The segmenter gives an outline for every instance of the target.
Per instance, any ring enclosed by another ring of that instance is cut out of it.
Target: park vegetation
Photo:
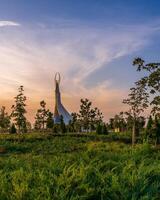
[[[137,72],[143,74],[142,78],[136,81],[130,90],[128,96],[123,98],[122,102],[127,105],[127,109],[118,113],[106,123],[102,113],[97,107],[93,107],[92,102],[88,99],[81,99],[80,104],[79,111],[72,113],[72,119],[66,126],[62,116],[59,124],[55,124],[53,118],[53,114],[47,107],[45,100],[40,101],[38,110],[35,114],[35,120],[33,125],[26,119],[27,107],[27,98],[24,94],[24,86],[18,87],[18,94],[14,98],[14,105],[11,106],[11,113],[7,113],[4,105],[0,109],[0,199],[5,200],[38,199],[77,200],[81,199],[90,200],[119,200],[159,199],[160,195],[160,112],[160,63],[146,63],[140,58],[136,58],[133,62],[133,66],[136,67]],[[148,114],[145,114],[146,109]]]
[[[134,85],[130,90],[128,97],[123,100],[123,103],[128,105],[128,110],[122,111],[118,114],[117,114],[106,123],[104,122],[102,113],[97,107],[93,108],[92,103],[89,99],[80,99],[80,108],[78,113],[72,113],[72,119],[67,126],[63,120],[63,116],[61,116],[61,120],[60,124],[54,124],[53,113],[48,109],[45,100],[40,101],[40,107],[37,111],[35,115],[35,121],[33,125],[26,119],[26,102],[27,98],[24,94],[24,87],[22,86],[19,87],[17,96],[15,98],[15,104],[11,106],[12,110],[11,114],[8,114],[4,106],[1,107],[0,114],[0,128],[1,132],[6,133],[6,132],[13,133],[24,133],[37,131],[38,132],[51,132],[54,134],[71,132],[69,133],[92,133],[103,134],[107,135],[111,132],[120,132],[131,136],[132,145],[134,146],[137,141],[141,141],[145,140],[156,145],[160,143],[160,131],[159,129],[160,123],[160,63],[145,63],[145,61],[140,58],[136,58],[133,62],[133,66],[136,67],[138,72],[144,71],[145,76],[140,79],[141,80],[136,81]],[[148,107],[151,110],[150,115],[145,116],[144,113]]]

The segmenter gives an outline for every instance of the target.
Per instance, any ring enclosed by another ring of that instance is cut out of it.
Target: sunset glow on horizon
[[[160,22],[159,9],[160,3],[157,1],[141,6],[137,6],[139,1],[113,1],[93,1],[89,0],[76,2],[72,0],[68,1],[54,1],[48,0],[47,2],[42,0],[38,1],[17,1],[1,0],[0,13],[0,85],[1,91],[0,102],[0,106],[4,105],[9,113],[11,107],[14,102],[14,98],[17,94],[19,85],[23,85],[27,99],[27,117],[33,123],[36,111],[39,107],[39,101],[44,100],[47,104],[47,106],[53,113],[54,109],[54,74],[59,71],[62,77],[60,86],[63,103],[69,112],[78,112],[81,98],[87,98],[91,100],[94,106],[98,107],[103,113],[106,121],[126,107],[122,104],[122,100],[127,96],[129,89],[140,76],[132,66],[132,62],[135,57],[139,56],[147,60],[158,60],[159,56],[160,44],[159,34],[160,30]]]

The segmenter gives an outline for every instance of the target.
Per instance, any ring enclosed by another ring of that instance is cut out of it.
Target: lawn
[[[141,199],[145,200],[160,199],[160,151],[147,144],[138,144],[133,150],[128,142],[127,143],[122,140],[119,141],[107,136],[83,135],[76,136],[76,134],[72,135],[68,135],[56,136],[48,134],[38,134],[27,134],[23,136],[2,134],[0,136],[0,200],[31,200],[43,200],[47,199],[58,200],[109,200],[114,199],[121,200],[137,200]]]

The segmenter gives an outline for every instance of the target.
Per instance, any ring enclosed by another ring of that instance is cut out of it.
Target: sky
[[[160,58],[159,54],[160,50],[160,12],[159,14],[160,1],[154,0],[77,0],[0,0],[0,87],[1,91],[0,100],[0,106],[5,105],[9,113],[11,107],[14,103],[14,97],[16,96],[18,87],[23,84],[27,98],[27,117],[33,123],[35,114],[41,100],[45,100],[49,109],[54,112],[54,74],[59,71],[61,75],[61,93],[64,106],[71,112],[78,112],[81,98],[88,98],[93,102],[93,106],[99,107],[102,111],[106,120],[113,116],[119,112],[127,108],[122,104],[122,100],[127,97],[130,87],[134,86],[134,82],[144,75],[136,71],[132,64],[133,58],[140,57],[149,62],[153,61],[158,62]]]

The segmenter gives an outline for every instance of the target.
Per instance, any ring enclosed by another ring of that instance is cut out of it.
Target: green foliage
[[[72,119],[70,125],[74,132],[75,131],[79,132],[83,131],[90,132],[95,131],[97,124],[102,122],[103,118],[103,116],[99,109],[97,107],[93,108],[92,107],[92,102],[87,99],[81,99],[80,109],[78,114],[76,113],[72,113]]]
[[[159,115],[156,115],[153,119],[150,115],[145,132],[145,138],[147,138],[149,143],[151,143],[156,145],[160,143],[160,120]]]
[[[152,113],[155,114],[160,112],[160,95],[159,97],[160,89],[160,63],[148,63],[146,64],[144,60],[140,58],[136,58],[133,62],[133,65],[137,67],[137,71],[147,71],[147,76],[144,77],[139,80],[138,83],[143,87],[147,87],[149,89],[150,93],[153,97],[154,98],[150,98],[151,100],[150,104],[153,106],[152,109]]]
[[[102,129],[102,134],[107,135],[108,133],[107,127],[106,124],[103,124]]]
[[[127,124],[127,122],[124,116],[125,113],[121,112],[120,113],[115,115],[113,119],[112,117],[109,121],[109,126],[108,126],[110,130],[113,130],[117,128],[121,131],[119,132],[123,131],[122,132],[126,130]]]
[[[71,113],[72,118],[73,119],[69,121],[68,127],[68,131],[71,132],[81,132],[81,124],[79,119],[79,115],[76,113]]]
[[[101,135],[101,134],[106,135],[108,134],[108,132],[106,124],[98,124],[96,130],[96,134]]]
[[[154,124],[151,114],[150,116],[147,123],[146,130],[146,136],[149,137],[150,137],[153,126],[153,122]]]
[[[98,135],[102,134],[102,125],[100,123],[97,125],[96,132]]]
[[[48,116],[46,122],[46,127],[49,129],[53,129],[54,123],[53,117],[53,113],[49,112],[48,111]]]
[[[139,123],[140,115],[140,114],[144,112],[144,111],[148,106],[148,101],[149,95],[148,95],[146,87],[138,82],[136,82],[136,87],[131,88],[130,91],[131,91],[128,96],[128,98],[123,100],[123,103],[128,105],[129,107],[129,112],[128,112],[132,119],[132,145],[134,145],[136,140],[137,132],[136,128],[138,128],[137,123],[138,121]]]
[[[10,125],[10,117],[6,111],[5,112],[5,108],[3,105],[2,108],[0,110],[0,128],[4,129],[8,129]]]
[[[157,145],[157,143],[160,143],[160,120],[156,115],[155,118],[152,130],[151,134],[153,134],[151,136],[154,140],[155,141],[155,145]]]
[[[70,199],[77,200],[81,199],[92,200],[113,199],[117,200],[144,199],[158,199],[160,194],[159,190],[160,186],[160,176],[159,172],[160,168],[160,156],[159,151],[153,148],[149,144],[138,145],[137,144],[133,150],[129,145],[119,142],[108,142],[107,140],[108,136],[88,136],[76,137],[71,135],[55,137],[54,135],[40,134],[10,135],[4,134],[0,136],[0,147],[6,149],[0,159],[0,199],[16,199],[14,200],[27,199],[31,200],[34,199],[55,199],[59,200]],[[17,140],[20,136],[21,141]]]
[[[43,99],[40,103],[40,107],[37,111],[35,119],[35,125],[34,125],[36,130],[42,130],[46,129],[47,125],[47,122],[49,126],[53,125],[51,124],[51,120],[50,117],[51,119],[51,114],[47,108],[46,110],[46,103]]]
[[[94,115],[94,110],[91,108],[92,102],[91,102],[87,99],[81,99],[81,103],[80,107],[79,116],[83,129],[87,130],[88,131],[90,127],[91,119]]]
[[[67,131],[66,126],[63,119],[63,116],[61,116],[60,119],[60,125],[61,133],[66,133]]]
[[[52,132],[55,133],[55,134],[60,132],[60,129],[59,124],[54,124],[53,129],[52,127]]]
[[[17,96],[15,98],[15,105],[12,105],[12,112],[11,116],[15,122],[16,127],[17,125],[18,131],[19,133],[23,133],[27,132],[27,127],[26,123],[27,121],[25,116],[26,112],[25,106],[26,108],[25,100],[26,102],[26,96],[24,96],[23,91],[24,93],[24,89],[23,86],[20,86],[18,90],[19,92]]]
[[[10,132],[11,134],[15,134],[17,131],[15,126],[14,123],[11,125]]]

